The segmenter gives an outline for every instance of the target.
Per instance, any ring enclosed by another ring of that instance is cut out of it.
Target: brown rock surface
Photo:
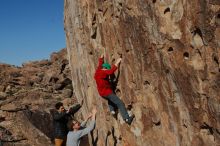
[[[53,125],[50,110],[54,108],[54,104],[59,101],[63,101],[66,106],[73,104],[74,101],[76,101],[73,97],[73,93],[71,77],[69,68],[69,64],[67,58],[67,53],[65,48],[59,52],[52,54],[50,60],[45,60],[25,63],[22,67],[17,67],[5,64],[0,64],[0,79],[1,83],[0,90],[0,135],[2,135],[0,139],[4,146],[48,146],[53,145],[51,141],[53,138]]]
[[[212,0],[208,1],[202,0],[143,0],[139,1],[135,0],[102,0],[96,1],[82,0],[65,0],[65,9],[64,18],[67,46],[68,53],[72,74],[73,86],[77,98],[86,100],[87,107],[83,109],[83,115],[85,116],[94,104],[98,107],[98,113],[96,130],[94,132],[94,138],[98,137],[97,146],[103,146],[107,145],[112,146],[175,146],[217,146],[220,142],[220,68],[219,64],[220,49],[220,5],[219,0]],[[122,56],[122,61],[117,89],[117,93],[126,104],[133,102],[132,112],[137,116],[131,126],[106,114],[108,110],[106,102],[97,93],[95,82],[93,78],[98,58],[103,51],[102,47],[106,48],[106,58],[110,63],[120,56]]]

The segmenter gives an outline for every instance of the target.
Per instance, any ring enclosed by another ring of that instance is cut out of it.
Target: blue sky
[[[48,59],[51,53],[58,51],[66,46],[65,42],[65,38],[63,22],[63,6],[64,0],[0,0],[0,63],[12,64],[20,67],[23,62],[40,60],[43,59]]]

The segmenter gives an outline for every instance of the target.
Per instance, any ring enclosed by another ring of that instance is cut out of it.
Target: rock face
[[[50,60],[45,60],[33,62],[26,63],[21,67],[17,67],[9,65],[4,64],[0,64],[0,79],[1,83],[0,88],[0,142],[2,142],[4,146],[48,146],[52,145],[53,133],[53,125],[52,118],[50,113],[51,109],[54,109],[54,104],[59,101],[63,101],[68,107],[68,104],[73,104],[74,100],[70,97],[74,97],[73,93],[71,77],[69,68],[69,64],[67,58],[67,53],[65,48],[58,53],[52,53]]]
[[[65,0],[65,6],[64,19],[68,54],[70,62],[74,90],[78,100],[85,99],[87,107],[83,109],[83,115],[85,116],[93,105],[96,105],[98,109],[97,126],[90,144],[101,146],[107,145],[128,146],[211,146],[217,146],[220,142],[220,68],[219,64],[220,50],[220,5],[219,0],[120,0],[99,0],[95,1],[83,0]],[[116,75],[119,74],[119,79],[116,92],[126,104],[133,103],[131,111],[136,115],[135,119],[131,126],[127,125],[120,120],[120,114],[118,120],[109,115],[106,101],[99,96],[96,87],[95,82],[93,78],[98,59],[102,51],[104,52],[108,62],[113,63],[115,59],[122,56],[122,63]]]

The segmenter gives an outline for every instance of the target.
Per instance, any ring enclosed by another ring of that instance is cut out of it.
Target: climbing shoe
[[[111,111],[111,115],[116,119],[117,119],[117,113],[119,112],[115,111]]]
[[[117,113],[115,111],[111,111],[111,113],[113,116]]]
[[[133,115],[131,116],[130,116],[124,121],[128,124],[131,125],[132,122],[135,116]]]

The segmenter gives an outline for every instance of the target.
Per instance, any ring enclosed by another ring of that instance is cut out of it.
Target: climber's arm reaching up
[[[102,69],[102,65],[104,61],[104,55],[103,53],[99,59],[99,61],[97,69]]]
[[[115,63],[115,64],[111,66],[113,67],[109,70],[104,70],[105,73],[109,75],[113,74],[117,69],[121,61],[121,58],[119,58]]]

